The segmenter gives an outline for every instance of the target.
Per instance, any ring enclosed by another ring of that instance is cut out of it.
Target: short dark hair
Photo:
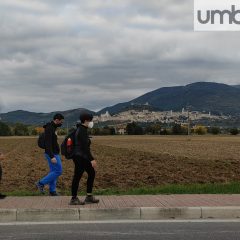
[[[58,120],[56,119],[60,120],[64,119],[64,116],[62,114],[58,113],[56,113],[53,118],[53,120]]]
[[[92,114],[88,112],[81,112],[80,114],[80,118],[79,118],[82,124],[83,123],[86,121],[92,121],[93,119],[93,114]]]

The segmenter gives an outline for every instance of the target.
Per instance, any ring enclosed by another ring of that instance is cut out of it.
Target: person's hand
[[[5,158],[4,155],[0,153],[0,160],[3,160]]]
[[[92,160],[91,163],[93,168],[96,170],[97,166],[97,164],[96,160]]]
[[[53,164],[57,164],[57,161],[55,157],[54,156],[51,160],[52,165]]]

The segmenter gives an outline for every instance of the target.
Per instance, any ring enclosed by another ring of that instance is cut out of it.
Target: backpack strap
[[[75,146],[78,146],[78,136],[80,129],[80,127],[78,127],[75,134]]]

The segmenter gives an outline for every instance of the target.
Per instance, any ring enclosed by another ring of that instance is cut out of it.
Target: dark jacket
[[[0,164],[0,183],[2,179],[2,171],[1,162]]]
[[[2,179],[2,173],[1,160],[0,162],[0,183]],[[0,154],[1,156],[1,151]]]
[[[55,156],[53,155],[57,155],[61,152],[60,151],[59,145],[57,141],[57,137],[56,132],[57,126],[53,121],[49,123],[48,123],[42,127],[46,128],[45,129],[45,153],[47,154],[52,158]]]
[[[75,145],[75,156],[82,159],[89,161],[95,160],[92,154],[90,149],[91,141],[89,137],[88,130],[88,128],[81,124],[78,124],[77,127],[77,142]]]

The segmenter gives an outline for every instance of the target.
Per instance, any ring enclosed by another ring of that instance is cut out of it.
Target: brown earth
[[[171,183],[214,183],[236,181],[240,181],[240,158],[239,153],[240,137],[224,136],[215,137],[211,136],[192,137],[182,136],[114,136],[112,137],[94,137],[92,147],[94,155],[98,162],[98,169],[95,184],[96,189],[117,188],[122,189],[126,189],[143,186],[154,186]],[[8,192],[20,190],[26,190],[31,191],[35,190],[34,183],[48,172],[48,168],[47,163],[43,156],[43,151],[37,147],[35,138],[0,138],[0,149],[6,154],[6,159],[2,161],[3,173],[3,179],[1,187],[2,191]],[[73,172],[73,165],[72,161],[63,159],[63,165],[64,173],[59,179],[58,188],[65,191],[70,189]],[[80,188],[84,191],[86,179],[86,173]]]

